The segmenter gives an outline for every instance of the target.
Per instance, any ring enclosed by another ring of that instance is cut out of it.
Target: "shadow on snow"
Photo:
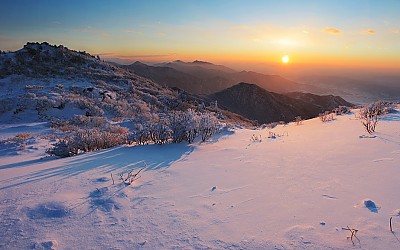
[[[194,150],[195,146],[184,143],[179,144],[157,145],[131,146],[120,146],[108,149],[83,154],[68,158],[59,159],[52,161],[34,160],[0,166],[0,170],[8,168],[28,167],[27,172],[32,168],[44,164],[48,165],[52,163],[53,167],[46,167],[40,170],[34,171],[4,180],[0,181],[0,190],[9,188],[56,177],[57,181],[84,173],[89,171],[96,170],[101,173],[112,173],[116,174],[133,169],[139,169],[143,167],[145,162],[148,165],[145,171],[152,170],[157,170],[168,167],[175,162],[183,160]]]

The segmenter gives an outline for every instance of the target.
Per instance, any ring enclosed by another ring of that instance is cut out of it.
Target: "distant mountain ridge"
[[[136,62],[130,65],[125,65],[121,66],[141,76],[149,78],[162,85],[166,85],[172,87],[178,87],[188,92],[196,94],[205,95],[212,94],[232,86],[240,82],[249,82],[254,83],[267,90],[279,93],[283,93],[297,91],[303,91],[307,89],[313,89],[314,87],[294,82],[277,75],[267,75],[250,71],[237,71],[222,65],[217,65],[207,62],[200,61],[186,62],[178,60],[172,62],[157,64],[153,66]],[[167,70],[167,68],[176,70]]]
[[[267,123],[279,121],[289,122],[294,120],[296,116],[300,116],[304,119],[314,118],[320,113],[324,111],[331,110],[339,106],[354,106],[339,97],[330,95],[326,96],[321,96],[305,93],[292,93],[288,95],[284,95],[270,92],[262,88],[255,84],[251,84],[242,82],[229,88],[209,96],[210,100],[216,100],[220,106],[245,117],[252,120],[256,120],[260,123]]]
[[[3,120],[15,120],[23,114],[31,113],[39,119],[71,119],[75,114],[119,120],[128,119],[138,123],[157,122],[172,111],[192,109],[198,109],[215,101],[225,109],[221,111],[224,117],[231,121],[246,124],[251,123],[248,119],[260,122],[290,121],[299,115],[305,119],[317,116],[319,112],[330,110],[339,105],[351,105],[340,98],[331,96],[326,97],[301,93],[289,93],[287,96],[266,90],[258,85],[242,83],[235,86],[237,80],[244,78],[260,82],[264,80],[271,86],[279,86],[279,82],[288,86],[292,86],[290,81],[279,76],[271,76],[250,72],[238,72],[221,65],[198,61],[188,63],[180,61],[169,63],[175,67],[159,66],[152,66],[137,62],[131,65],[121,66],[106,62],[85,52],[71,50],[63,46],[57,46],[46,43],[29,43],[18,51],[0,54],[0,95],[0,115]],[[198,93],[209,93],[213,94],[199,96]]]
[[[63,120],[70,120],[76,115],[91,117],[99,117],[110,120],[127,121],[143,125],[160,122],[162,118],[174,111],[185,111],[189,109],[199,109],[199,105],[205,101],[197,96],[182,92],[183,91],[160,85],[149,79],[138,75],[117,65],[102,60],[85,52],[75,51],[61,45],[57,46],[45,43],[28,43],[21,49],[14,52],[0,53],[0,117],[3,122],[10,122],[28,118],[36,121]],[[228,111],[223,113],[224,118],[231,119],[235,122],[250,125],[250,121]],[[166,72],[175,70],[167,68]],[[138,62],[138,66],[146,67]]]

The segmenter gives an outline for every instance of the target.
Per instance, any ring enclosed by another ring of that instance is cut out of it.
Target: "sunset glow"
[[[281,58],[282,63],[286,64],[289,63],[290,59],[288,55],[286,55]]]
[[[174,0],[168,1],[120,1],[116,3],[109,1],[86,2],[70,1],[61,7],[47,0],[35,1],[18,1],[4,2],[3,7],[7,10],[0,17],[0,50],[16,50],[28,41],[47,41],[53,44],[58,44],[99,55],[104,59],[127,63],[136,61],[153,62],[161,62],[177,60],[191,61],[200,60],[229,65],[238,68],[245,63],[249,69],[255,65],[265,64],[272,71],[285,61],[276,61],[284,54],[296,55],[296,64],[290,70],[299,70],[316,64],[319,68],[329,68],[334,67],[368,69],[390,69],[396,71],[400,70],[400,15],[400,1],[347,1],[339,4],[335,1],[232,1],[228,0],[214,1],[207,0],[198,2]]]

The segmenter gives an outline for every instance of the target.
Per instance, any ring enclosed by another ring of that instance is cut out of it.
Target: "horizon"
[[[317,2],[313,1],[286,1],[282,2],[268,1],[206,1],[198,2],[178,1],[158,1],[150,3],[139,1],[121,1],[116,4],[106,1],[86,2],[70,1],[62,6],[53,4],[47,0],[33,2],[17,0],[2,4],[7,11],[0,17],[0,34],[1,50],[17,50],[27,42],[44,41],[77,50],[86,51],[109,61],[156,63],[178,60],[187,61],[199,60],[227,66],[237,70],[250,70],[262,73],[277,74],[285,76],[310,74],[316,71],[323,75],[361,75],[382,74],[397,75],[400,67],[400,18],[397,14],[400,9],[400,1],[354,1],[350,2],[332,1]],[[282,63],[282,57],[287,56],[291,59],[288,63]]]

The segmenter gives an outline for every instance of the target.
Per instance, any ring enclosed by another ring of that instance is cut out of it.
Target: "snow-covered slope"
[[[62,159],[41,158],[40,150],[13,155],[1,155],[0,171],[0,249],[54,248],[63,249],[354,249],[400,249],[400,196],[400,112],[385,115],[379,122],[375,136],[367,136],[359,120],[352,114],[335,117],[334,121],[323,123],[318,119],[304,121],[301,125],[289,124],[261,130],[236,129],[225,132],[205,143],[134,146],[123,146]],[[128,186],[119,181],[119,174],[131,170],[135,173],[147,164],[147,168],[140,173],[141,177]],[[346,239],[352,232],[341,229],[348,226],[358,230],[353,246],[351,239]],[[389,229],[389,217],[393,217],[393,234]],[[0,129],[0,133],[12,131],[9,125]],[[111,172],[115,182],[113,186]]]

